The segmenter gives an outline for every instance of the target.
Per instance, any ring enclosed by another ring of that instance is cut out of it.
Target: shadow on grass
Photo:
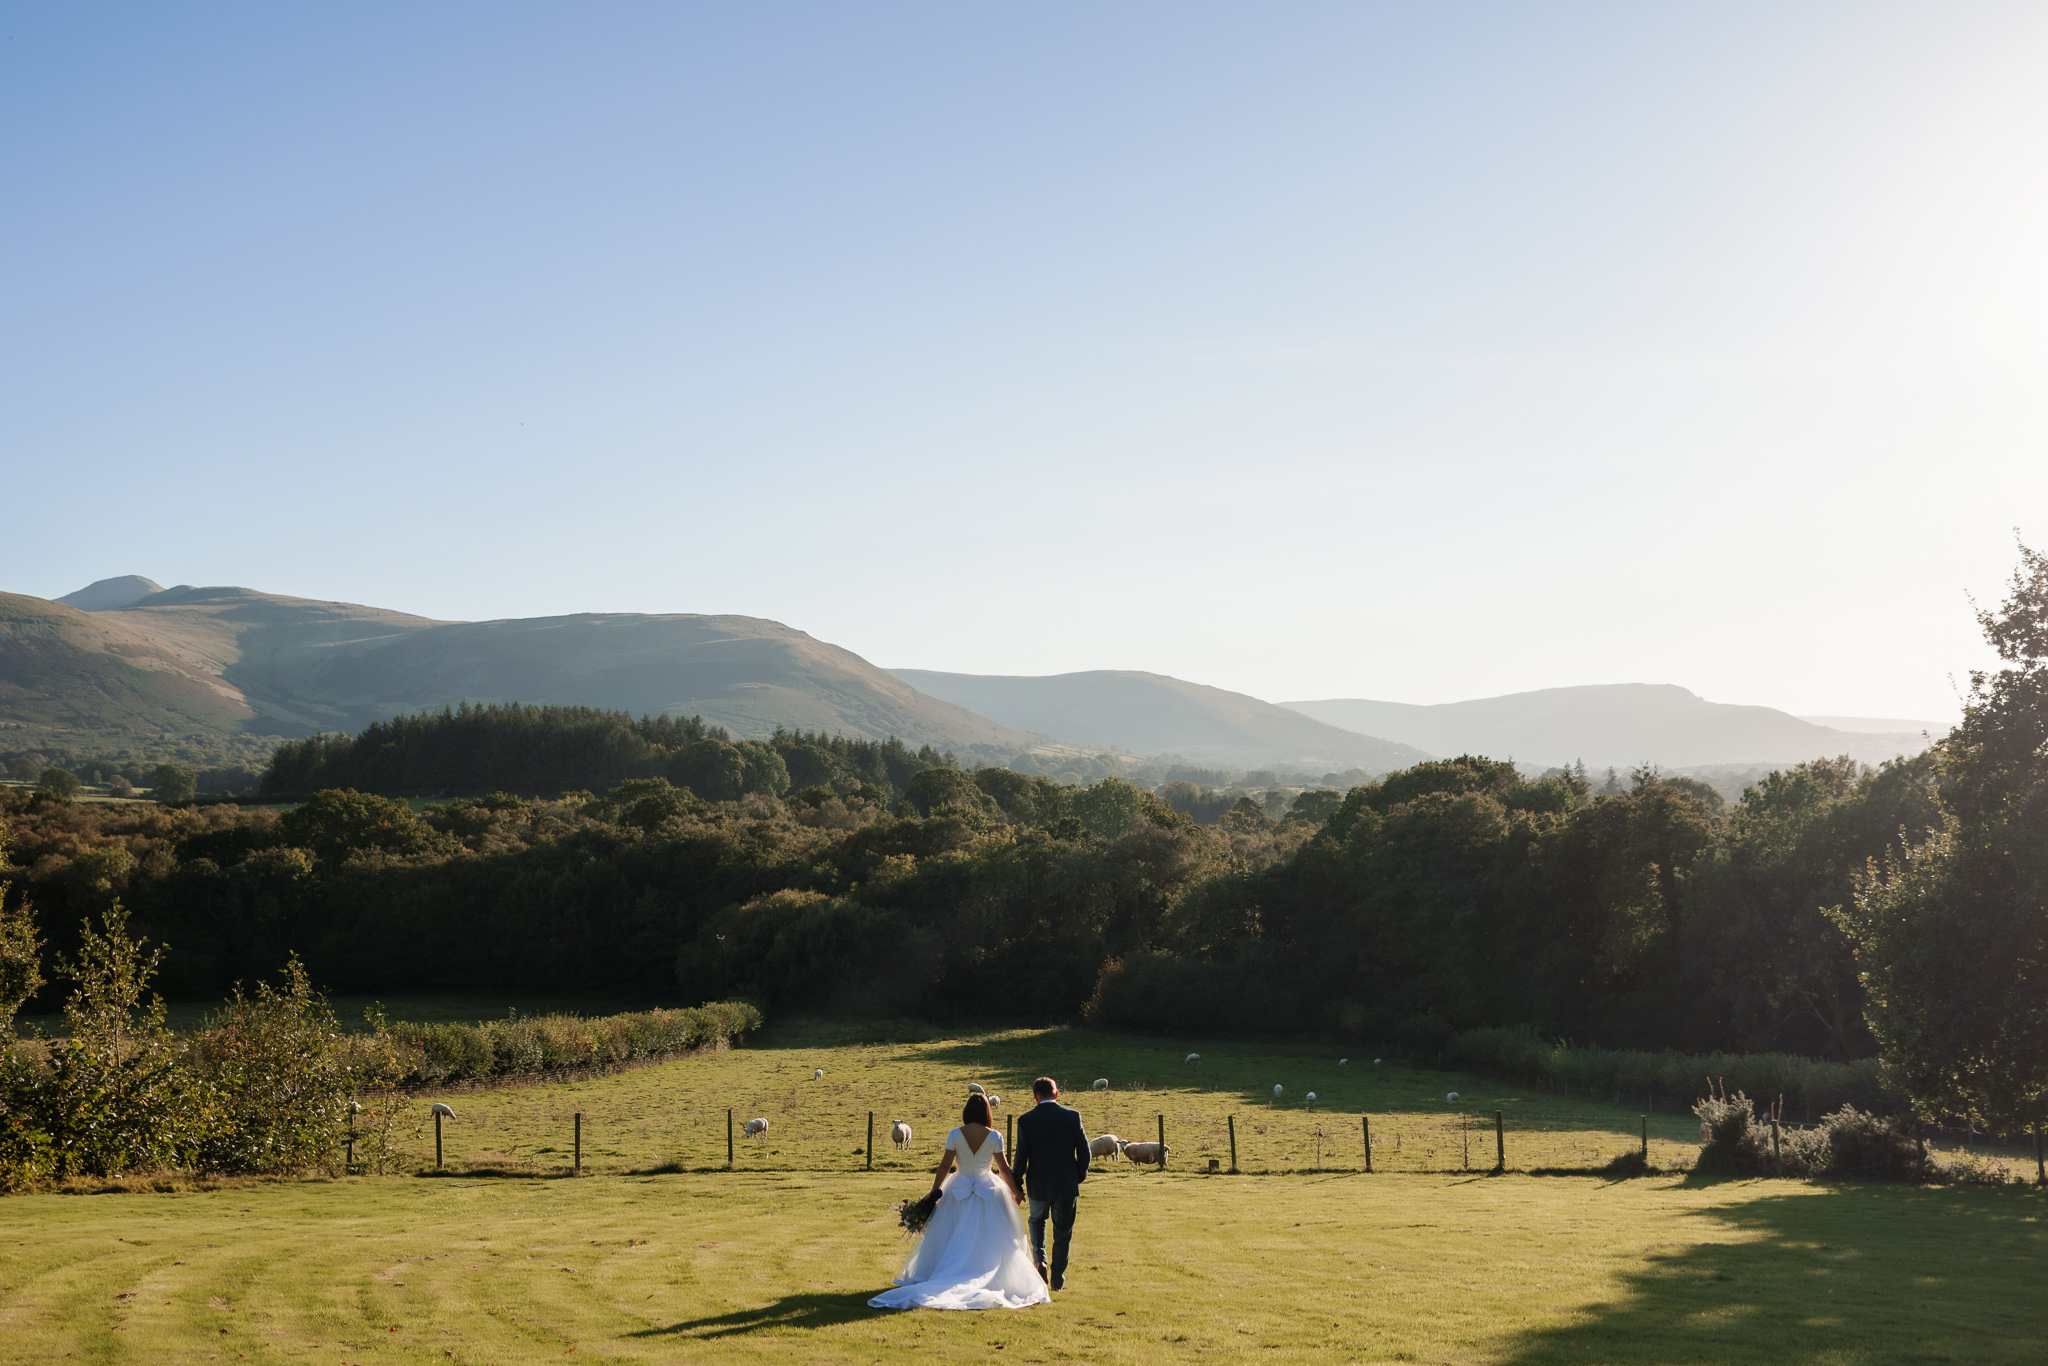
[[[624,1336],[640,1338],[692,1338],[700,1340],[717,1340],[767,1330],[819,1329],[848,1322],[885,1316],[901,1311],[871,1308],[867,1302],[875,1290],[838,1294],[805,1293],[787,1296],[764,1306],[678,1322],[667,1327],[647,1329]]]
[[[1692,1178],[1686,1188],[1725,1186],[1728,1200],[1691,1216],[1699,1221],[1685,1241],[1654,1249],[1619,1277],[1614,1298],[1579,1311],[1572,1324],[1526,1334],[1512,1343],[1503,1360],[1523,1365],[1594,1360],[1756,1362],[2040,1361],[2048,1358],[2048,1310],[2038,1293],[2039,1267],[2048,1250],[2048,1197],[2021,1190],[1966,1190],[1847,1184],[1785,1193],[1781,1184]]]

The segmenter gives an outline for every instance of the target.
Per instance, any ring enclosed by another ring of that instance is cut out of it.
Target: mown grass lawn
[[[854,1173],[695,1173],[647,1177],[372,1179],[264,1185],[185,1195],[33,1196],[0,1205],[0,1360],[429,1362],[771,1360],[865,1363],[922,1358],[1038,1361],[1809,1362],[2036,1362],[2048,1357],[2040,1197],[2023,1190],[1828,1188],[1779,1183],[1564,1177],[1351,1174],[1091,1182],[1085,1192],[1070,1287],[1046,1308],[978,1314],[868,1311],[864,1300],[888,1282],[904,1251],[885,1207],[913,1184],[901,1176]]]
[[[813,1028],[730,1051],[582,1082],[451,1095],[447,1172],[432,1177],[430,1128],[403,1175],[252,1184],[177,1194],[41,1195],[0,1200],[0,1362],[121,1361],[440,1362],[778,1360],[868,1363],[926,1357],[1044,1361],[1875,1362],[2048,1360],[2048,1300],[2040,1292],[2048,1197],[2027,1189],[1928,1189],[1530,1175],[1519,1169],[1599,1162],[1639,1142],[1638,1113],[1576,1097],[1535,1096],[1493,1082],[1278,1047],[1208,1046],[1194,1065],[1179,1045],[1068,1029],[875,1044]],[[1069,1289],[1051,1306],[1007,1314],[880,1313],[865,1308],[907,1252],[888,1206],[918,1192],[971,1079],[1019,1102],[1040,1070],[1072,1084],[1107,1075],[1117,1089],[1073,1094],[1094,1130],[1149,1137],[1164,1112],[1176,1159],[1166,1174],[1104,1164],[1086,1186]],[[1459,1111],[1483,1115],[1471,1165],[1491,1166],[1492,1110],[1508,1114],[1509,1174],[1465,1172]],[[737,1144],[737,1171],[725,1172],[725,1108],[771,1118],[769,1142]],[[1653,1158],[1689,1156],[1697,1127],[1688,1115],[1653,1115]],[[1206,1174],[1230,1115],[1238,1116],[1240,1176]],[[572,1114],[586,1114],[586,1176],[567,1178]],[[1376,1174],[1362,1174],[1361,1111],[1373,1116]],[[911,1153],[886,1147],[891,1118],[917,1127]],[[877,1111],[877,1171],[864,1172],[867,1110]]]
[[[876,1170],[930,1169],[972,1081],[1003,1097],[1002,1119],[1029,1103],[1031,1078],[1046,1073],[1059,1080],[1091,1132],[1153,1140],[1163,1114],[1174,1166],[1184,1172],[1231,1165],[1230,1122],[1235,1118],[1238,1167],[1244,1172],[1363,1169],[1365,1116],[1370,1118],[1375,1172],[1487,1170],[1496,1163],[1495,1111],[1504,1115],[1509,1169],[1596,1166],[1641,1145],[1642,1109],[1531,1091],[1464,1074],[1423,1070],[1293,1046],[1197,1044],[1202,1061],[1186,1063],[1187,1044],[1079,1029],[1024,1030],[897,1043],[863,1043],[852,1032],[813,1028],[773,1032],[741,1049],[584,1082],[443,1095],[460,1117],[443,1129],[449,1165],[541,1172],[570,1162],[575,1112],[583,1112],[586,1171],[725,1168],[727,1108],[738,1128],[757,1115],[770,1121],[768,1141],[738,1140],[734,1159],[739,1170],[853,1171],[865,1166],[868,1114],[874,1113]],[[1698,1123],[1689,1114],[1649,1114],[1652,1162],[1675,1167],[1697,1151]],[[907,1154],[889,1147],[888,1128],[901,1118],[916,1135]],[[430,1135],[413,1148],[431,1161]],[[1111,1082],[1106,1092],[1089,1089],[1097,1077]]]

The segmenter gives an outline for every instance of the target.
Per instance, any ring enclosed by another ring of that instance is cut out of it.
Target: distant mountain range
[[[465,700],[581,704],[644,713],[699,714],[742,735],[766,735],[778,724],[1005,755],[1048,742],[928,696],[846,650],[779,623],[741,616],[593,614],[475,623],[442,622],[378,608],[289,597],[234,587],[156,589],[146,578],[99,582],[69,598],[114,606],[90,608],[0,593],[0,718],[75,744],[95,735],[185,733],[296,735],[331,729],[354,731],[376,719]]]
[[[1724,765],[1787,763],[1843,754],[1871,763],[1922,750],[1927,744],[1915,722],[1899,721],[1897,731],[1875,732],[1845,728],[1854,718],[1802,718],[1770,708],[1708,702],[1681,686],[1657,684],[1614,684],[1549,689],[1446,704],[1423,705],[1353,699],[1287,702],[1283,706],[1335,726],[1404,743],[1442,755],[1474,753],[1515,760],[1526,768],[1562,765],[1581,759],[1590,767],[1626,769],[1647,761],[1671,769]]]
[[[731,615],[592,613],[484,622],[444,622],[381,608],[284,596],[236,587],[169,587],[134,575],[104,580],[54,601],[0,592],[0,739],[8,751],[48,744],[84,749],[174,737],[270,737],[359,728],[392,715],[474,700],[577,704],[656,714],[700,715],[741,735],[763,736],[779,725],[948,747],[974,760],[1001,762],[1023,751],[1117,751],[1219,769],[1382,773],[1437,756],[1477,752],[1538,768],[1580,759],[1596,769],[1652,762],[1668,769],[1783,763],[1846,753],[1870,763],[1924,747],[1920,722],[1795,716],[1769,708],[1709,703],[1680,686],[1637,684],[1563,688],[1432,706],[1349,699],[1276,703],[1159,674],[1106,670],[1043,676],[994,676],[876,667],[850,651],[774,621]]]
[[[1017,728],[1054,735],[1077,744],[1145,755],[1175,755],[1202,767],[1291,769],[1313,773],[1358,768],[1377,774],[1412,765],[1431,756],[1409,745],[1354,733],[1249,696],[1156,674],[1133,671],[1088,671],[1047,676],[992,676],[897,668],[893,674],[925,692]]]

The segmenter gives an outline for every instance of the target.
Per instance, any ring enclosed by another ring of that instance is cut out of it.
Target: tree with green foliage
[[[195,778],[190,771],[176,764],[164,763],[155,768],[152,778],[151,798],[159,803],[180,804],[192,801],[197,791]]]
[[[44,769],[38,779],[37,790],[44,795],[59,801],[68,802],[76,798],[82,790],[83,785],[76,774],[67,769],[56,767]]]
[[[6,895],[20,871],[10,865],[11,833],[6,826],[0,824],[0,1030],[11,1040],[13,1020],[17,1011],[44,984],[41,969],[41,942],[32,909],[24,897]]]
[[[2007,598],[1997,611],[1979,610],[1979,623],[2005,667],[1974,672],[1962,723],[1940,743],[1942,831],[1872,871],[1838,919],[1856,947],[1872,1026],[1891,1076],[1911,1096],[1922,1117],[1957,1116],[1990,1130],[2008,1132],[2048,1120],[2048,557],[2023,545]]]

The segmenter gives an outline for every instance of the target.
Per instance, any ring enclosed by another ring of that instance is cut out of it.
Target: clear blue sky
[[[603,610],[738,612],[784,620],[883,664],[993,673],[1145,668],[1281,699],[1358,695],[1429,702],[1577,682],[1658,681],[1793,711],[1939,717],[1954,707],[1948,676],[1981,659],[1965,593],[1994,598],[2013,561],[2012,526],[2048,541],[2048,8],[2040,5],[1717,4],[506,5],[3,6],[0,39],[0,587],[50,597],[117,572],[368,602],[453,619]]]

